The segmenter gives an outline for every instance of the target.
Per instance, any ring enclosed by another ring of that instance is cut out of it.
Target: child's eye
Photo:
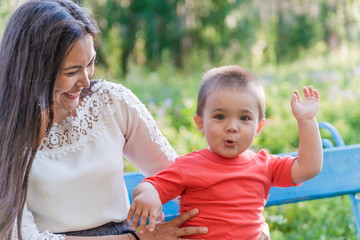
[[[242,116],[241,115],[240,120],[247,121],[251,119],[247,116]]]
[[[216,119],[221,120],[225,119],[225,117],[226,116],[222,115],[219,114],[215,116]]]

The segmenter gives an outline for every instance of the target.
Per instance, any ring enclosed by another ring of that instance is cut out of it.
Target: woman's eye
[[[95,61],[95,59],[92,59],[90,63],[89,62],[88,67],[94,65]]]
[[[71,77],[72,76],[73,76],[78,72],[76,71],[74,72],[72,72],[66,73],[66,75]]]
[[[95,64],[96,56],[94,56],[92,60],[91,58],[91,61],[88,63],[87,67],[91,66]]]
[[[223,115],[216,115],[215,118],[219,120],[221,120],[225,119],[225,116]]]

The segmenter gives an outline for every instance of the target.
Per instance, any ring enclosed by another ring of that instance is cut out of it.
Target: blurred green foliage
[[[149,109],[157,121],[160,129],[180,156],[193,150],[206,147],[206,140],[197,130],[193,122],[196,106],[197,91],[203,72],[212,67],[228,64],[242,65],[257,74],[264,84],[267,97],[266,109],[267,121],[262,133],[254,142],[253,149],[267,148],[272,153],[292,152],[297,150],[298,140],[297,124],[291,113],[290,101],[293,90],[301,88],[306,85],[312,85],[320,91],[321,105],[318,115],[318,121],[330,122],[339,130],[346,144],[360,144],[360,109],[358,105],[360,96],[360,48],[359,43],[360,25],[359,0],[330,0],[306,1],[272,0],[268,1],[256,0],[119,0],[83,0],[79,1],[90,9],[99,24],[102,33],[98,48],[97,75],[108,80],[122,83],[133,91]],[[267,208],[264,213],[270,226],[272,239],[357,239],[349,198],[346,196]],[[0,32],[4,30],[9,15],[21,1],[0,0]],[[127,163],[126,171],[137,171],[134,167]],[[323,137],[329,137],[328,133],[321,131]]]
[[[189,65],[198,64],[200,59],[205,59],[213,64],[225,64],[229,62],[235,62],[251,68],[258,68],[270,63],[281,64],[290,62],[300,58],[302,54],[317,46],[321,45],[318,54],[323,54],[328,50],[333,51],[337,50],[344,44],[356,44],[360,33],[360,27],[358,23],[360,19],[360,12],[355,10],[360,5],[360,0],[337,0],[301,1],[279,0],[264,1],[258,0],[251,1],[247,0],[148,0],[141,1],[129,0],[92,0],[87,1],[83,0],[84,4],[91,9],[101,28],[103,40],[98,52],[100,65],[104,66],[110,78],[115,77],[120,78],[128,73],[129,65],[134,63],[140,66],[155,70],[162,65],[164,61],[169,61],[178,69],[186,69]]]

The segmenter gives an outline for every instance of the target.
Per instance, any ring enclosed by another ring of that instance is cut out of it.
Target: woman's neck
[[[66,117],[71,116],[76,116],[76,109],[70,110],[66,110],[60,109],[62,110],[56,110],[55,108],[54,116],[55,122],[60,123],[66,119]]]

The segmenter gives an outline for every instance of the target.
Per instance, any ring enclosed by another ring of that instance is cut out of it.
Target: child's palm
[[[292,111],[295,118],[299,120],[308,119],[315,117],[316,114],[319,106],[320,101],[320,97],[318,91],[312,87],[308,87],[304,87],[303,89],[304,95],[304,100],[301,99],[299,92],[295,90],[291,100]]]

